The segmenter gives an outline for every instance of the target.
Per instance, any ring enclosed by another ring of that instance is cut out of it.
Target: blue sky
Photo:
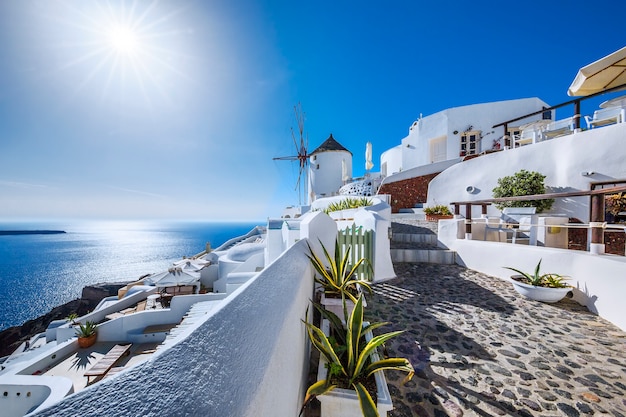
[[[260,219],[279,215],[284,206],[298,203],[297,165],[271,158],[295,154],[290,129],[296,125],[292,107],[300,101],[306,115],[305,127],[311,151],[331,134],[354,154],[354,176],[363,175],[365,142],[372,141],[376,172],[380,153],[398,144],[416,118],[448,108],[475,103],[537,96],[553,105],[570,99],[565,93],[579,68],[626,45],[620,1],[437,2],[393,1],[385,3],[370,1],[162,1],[21,1],[0,1],[0,219],[96,218],[127,219]]]

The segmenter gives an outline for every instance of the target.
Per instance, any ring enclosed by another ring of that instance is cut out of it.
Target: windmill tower
[[[339,190],[346,180],[352,178],[352,153],[335,140],[331,133],[329,138],[310,154],[309,183],[309,196],[311,202],[318,198],[337,195]]]
[[[272,158],[275,160],[280,160],[299,161],[299,171],[295,189],[298,191],[299,205],[302,205],[305,195],[305,191],[302,190],[302,184],[306,183],[307,175],[307,166],[309,158],[308,151],[308,134],[305,140],[304,129],[304,120],[305,116],[300,103],[294,107],[294,112],[298,126],[299,136],[299,145],[293,129],[291,129],[292,137],[295,147],[296,155]],[[304,174],[304,181],[302,178]]]

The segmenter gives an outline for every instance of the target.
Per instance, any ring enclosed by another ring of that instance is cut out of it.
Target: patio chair
[[[536,208],[534,207],[513,207],[511,208],[504,208],[501,215],[499,223],[494,225],[493,223],[488,221],[485,227],[485,235],[484,240],[488,239],[486,234],[490,231],[497,231],[506,233],[508,243],[509,239],[509,234],[511,243],[515,244],[519,242],[526,242],[531,243],[532,219],[535,214]]]
[[[546,139],[550,139],[569,134],[573,132],[574,128],[574,117],[570,117],[562,120],[555,121],[547,125],[542,134]]]
[[[597,127],[611,124],[625,122],[622,119],[623,108],[619,107],[611,107],[594,111],[593,117],[585,116],[585,120],[589,129]]]

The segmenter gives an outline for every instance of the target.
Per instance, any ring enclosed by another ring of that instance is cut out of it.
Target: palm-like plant
[[[385,369],[393,369],[408,372],[407,380],[411,379],[414,373],[414,369],[408,360],[403,358],[389,358],[377,360],[372,360],[371,354],[380,346],[388,340],[402,333],[402,331],[395,331],[376,336],[367,342],[364,337],[365,333],[380,327],[388,323],[375,323],[363,326],[363,298],[360,294],[356,301],[355,306],[347,322],[347,328],[343,327],[340,320],[335,316],[332,326],[336,335],[334,344],[324,333],[321,329],[310,323],[305,322],[311,342],[327,360],[329,372],[326,379],[318,381],[308,388],[305,399],[305,405],[314,397],[331,391],[337,387],[336,380],[340,379],[345,381],[346,386],[355,389],[364,417],[378,416],[377,408],[371,396],[363,385],[363,381],[378,371]],[[345,345],[340,342],[344,341]]]

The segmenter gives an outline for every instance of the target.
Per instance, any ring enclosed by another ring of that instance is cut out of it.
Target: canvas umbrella
[[[191,271],[193,272],[198,271],[207,266],[212,262],[202,259],[183,259],[173,263],[173,266],[181,268],[185,271]]]
[[[368,141],[366,145],[365,159],[366,159],[365,167],[367,171],[371,170],[374,166],[372,160],[372,146],[371,142]]]
[[[568,95],[573,96],[585,96],[589,95],[626,84],[626,47],[619,50],[596,61],[580,69],[568,90]]]
[[[168,287],[188,285],[195,285],[197,286],[200,279],[200,273],[194,271],[186,270],[181,267],[174,267],[163,272],[150,276],[145,280],[158,287]]]

